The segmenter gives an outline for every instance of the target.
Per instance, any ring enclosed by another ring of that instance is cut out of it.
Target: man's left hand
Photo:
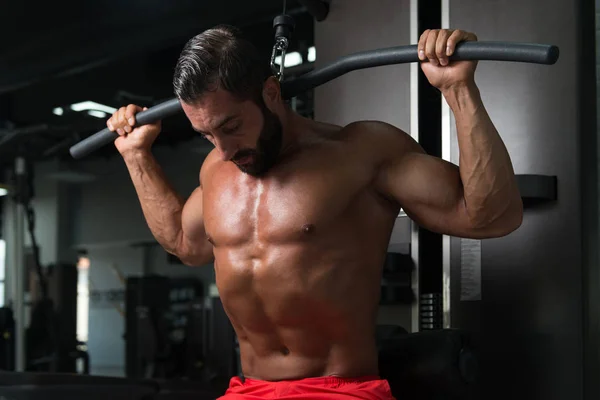
[[[478,41],[475,34],[459,30],[453,30],[443,29],[441,30],[426,30],[421,36],[418,44],[419,58],[422,61],[421,66],[424,73],[431,84],[443,92],[454,87],[474,84],[474,75],[477,64],[477,61],[449,61],[449,57],[454,53],[457,44],[464,41]]]

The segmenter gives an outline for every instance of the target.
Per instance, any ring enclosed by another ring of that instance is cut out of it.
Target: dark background
[[[27,1],[0,1],[0,35],[3,39],[0,48],[0,167],[10,163],[17,151],[25,152],[33,159],[60,157],[68,161],[68,146],[104,127],[105,120],[75,112],[58,116],[51,112],[56,107],[64,107],[77,102],[90,100],[117,108],[130,103],[152,105],[172,97],[172,72],[179,54],[186,41],[203,30],[220,23],[227,23],[242,27],[269,59],[274,41],[273,18],[283,11],[283,2],[279,0],[246,1],[242,0],[210,1],[103,0],[93,1],[64,0],[59,2]],[[313,45],[313,19],[297,1],[288,0],[285,11],[296,19],[296,28],[289,51]],[[169,118],[157,145],[172,144],[188,139],[193,133],[183,116]],[[111,145],[92,156],[106,157],[115,153]]]

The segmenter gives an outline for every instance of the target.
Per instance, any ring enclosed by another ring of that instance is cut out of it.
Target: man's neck
[[[282,142],[280,156],[284,156],[295,151],[299,144],[299,137],[304,129],[303,128],[306,124],[306,119],[298,114],[290,108],[286,106],[284,113],[281,117],[282,129]]]

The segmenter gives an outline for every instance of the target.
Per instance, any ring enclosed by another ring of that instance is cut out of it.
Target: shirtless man
[[[382,267],[393,226],[401,206],[413,221],[432,231],[460,237],[487,238],[503,236],[518,228],[522,220],[522,204],[509,155],[482,103],[474,77],[476,62],[447,62],[457,43],[476,39],[474,34],[456,30],[428,30],[419,39],[421,66],[430,83],[441,91],[456,117],[460,155],[459,167],[427,154],[408,134],[383,122],[358,122],[342,127],[306,119],[297,114],[283,101],[278,80],[272,76],[269,64],[235,28],[220,25],[191,39],[183,50],[174,72],[174,89],[194,130],[215,145],[200,169],[199,185],[186,201],[174,192],[151,153],[151,146],[160,131],[160,123],[133,128],[140,106],[121,107],[106,123],[121,136],[114,142],[127,166],[149,227],[159,244],[191,267],[214,263],[219,294],[239,340],[244,379],[233,377],[223,399],[298,398],[324,399],[333,398],[393,399],[386,381],[378,377],[375,331]]]

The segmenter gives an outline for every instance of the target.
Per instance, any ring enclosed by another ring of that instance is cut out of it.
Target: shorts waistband
[[[381,377],[376,375],[366,375],[368,376],[350,377],[327,376],[317,377],[313,377],[293,379],[285,380],[271,381],[242,377],[241,379],[244,385],[249,385],[267,383],[273,384],[282,383],[300,383],[310,385],[336,385],[353,384],[381,380]]]

